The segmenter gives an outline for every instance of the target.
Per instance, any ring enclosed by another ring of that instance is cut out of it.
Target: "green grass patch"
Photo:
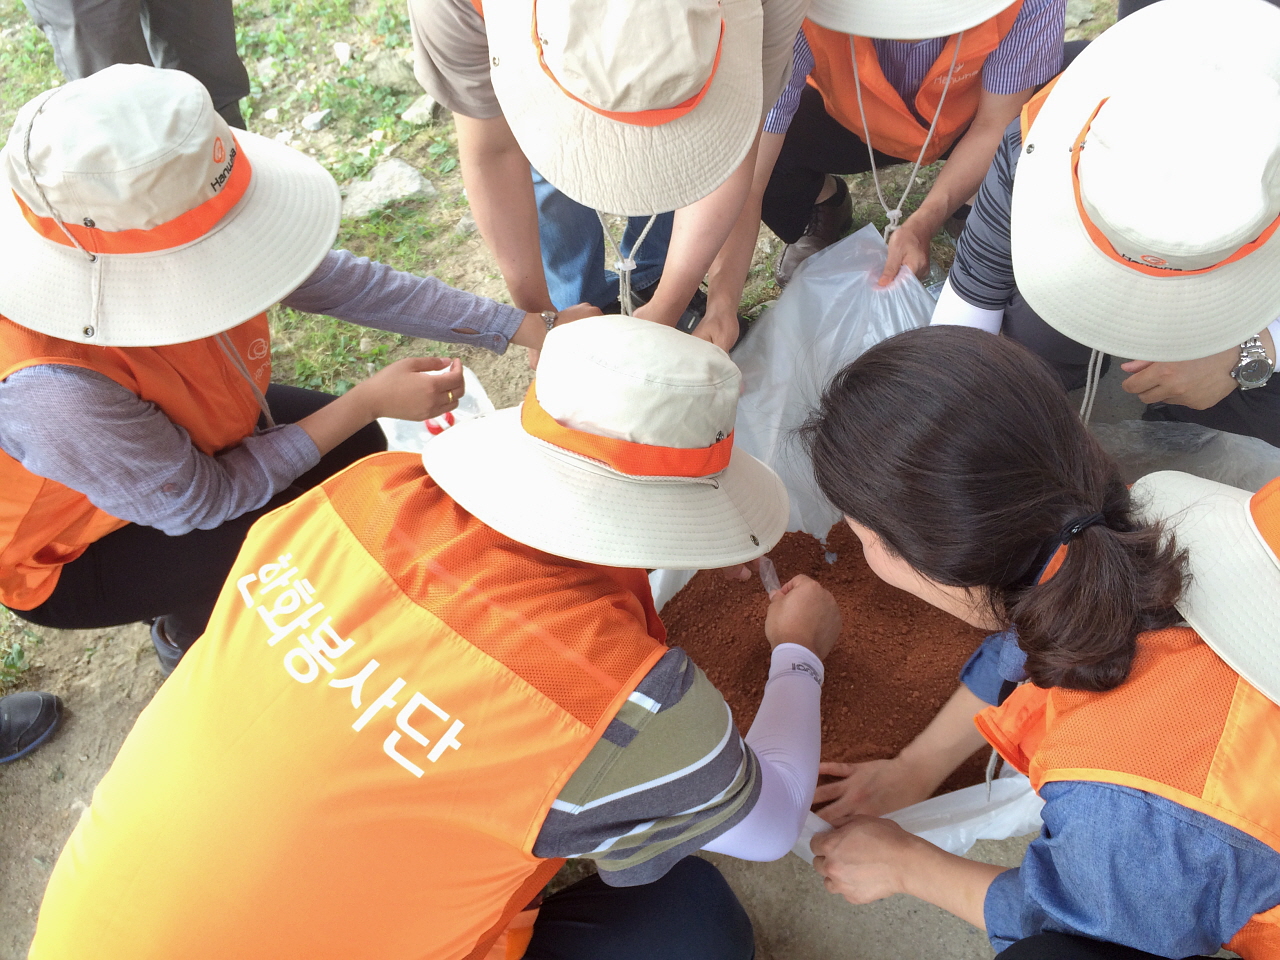
[[[39,93],[63,81],[54,63],[52,49],[42,32],[33,25],[25,7],[20,0],[0,0],[0,145],[6,140],[19,108]]]
[[[28,626],[25,622],[7,609],[0,608],[0,689],[5,689],[17,684],[32,665],[34,649],[43,642],[43,638]]]

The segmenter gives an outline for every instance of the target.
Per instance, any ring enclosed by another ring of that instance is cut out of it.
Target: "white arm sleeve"
[[[770,674],[758,712],[745,740],[759,760],[761,769],[761,789],[757,801],[745,818],[703,848],[746,860],[769,861],[781,858],[794,846],[805,821],[816,788],[821,742],[820,701],[823,666],[816,654],[798,644],[783,643],[772,652]]]
[[[949,277],[940,294],[931,319],[931,325],[938,325],[942,324],[967,326],[981,329],[993,334],[999,334],[1003,321],[1003,310],[992,310],[971,305],[954,292]]]

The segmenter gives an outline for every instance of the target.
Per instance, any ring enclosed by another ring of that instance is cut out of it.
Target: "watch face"
[[[1255,358],[1248,361],[1239,368],[1237,378],[1242,384],[1258,384],[1266,381],[1273,370],[1268,360]]]

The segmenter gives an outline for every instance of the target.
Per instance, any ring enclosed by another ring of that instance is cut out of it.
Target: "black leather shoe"
[[[63,706],[61,701],[56,695],[40,692],[20,692],[0,697],[0,763],[6,763],[25,756],[47,740],[57,727],[61,719]]]
[[[164,617],[158,617],[150,623],[152,643],[157,655],[162,676],[166,677],[170,676],[186,651],[170,641],[163,628]]]
[[[847,185],[841,177],[835,177],[836,192],[827,200],[813,206],[810,220],[803,235],[797,242],[784,246],[775,265],[775,279],[780,287],[785,287],[800,264],[810,256],[840,240],[852,225],[852,204]]]

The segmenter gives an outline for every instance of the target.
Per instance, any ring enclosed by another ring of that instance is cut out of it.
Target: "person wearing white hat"
[[[637,317],[583,319],[549,333],[534,382],[521,406],[457,425],[421,454],[385,453],[367,458],[261,519],[251,530],[204,636],[143,713],[51,873],[30,955],[33,960],[78,960],[89,942],[96,960],[309,958],[599,960],[748,960],[755,952],[750,922],[715,868],[689,855],[703,848],[756,861],[782,858],[799,835],[817,779],[823,661],[842,628],[834,597],[802,575],[770,594],[759,649],[770,678],[745,741],[722,697],[680,648],[668,648],[644,568],[723,567],[759,558],[783,536],[789,511],[785,488],[769,468],[733,445],[741,373],[720,348]],[[567,856],[594,860],[599,874],[544,900],[539,893]]]
[[[904,264],[923,278],[929,269],[929,243],[937,231],[970,200],[986,171],[1006,126],[1037,87],[1062,69],[1065,0],[969,0],[943,3],[914,0],[820,0],[812,5],[795,43],[792,79],[765,122],[750,198],[725,250],[734,250],[732,272],[739,284],[745,281],[762,219],[785,243],[774,270],[778,283],[784,286],[804,259],[838,240],[852,225],[852,203],[841,175],[873,171],[878,199],[889,218],[889,255],[880,282],[889,284]],[[903,210],[921,165],[944,157],[945,165],[917,210],[904,218]],[[881,189],[877,170],[903,161],[915,165],[894,208]]]
[[[198,81],[183,72],[119,64],[41,95],[22,108],[0,158],[4,186],[0,209],[0,534],[0,603],[32,622],[60,628],[95,628],[148,619],[164,670],[198,637],[245,532],[264,507],[318,482],[355,459],[386,447],[375,416],[423,419],[451,409],[464,389],[459,362],[437,358],[401,359],[339,398],[271,383],[271,344],[265,310],[278,301],[395,331],[502,350],[511,339],[536,348],[547,330],[542,318],[330,249],[340,220],[338,187],[317,162],[267,139],[229,128]]]
[[[785,83],[791,46],[803,15],[804,0],[648,0],[632,3],[591,0],[411,0],[417,77],[426,90],[455,114],[462,170],[477,225],[496,256],[516,306],[549,312],[579,301],[676,325],[729,350],[741,334],[737,312],[741,281],[721,281],[720,248],[740,213],[749,183],[761,121]],[[615,245],[604,217],[618,213],[630,217],[622,242]],[[701,320],[703,277],[708,277],[708,299],[730,306]]]
[[[1133,953],[1044,941],[1044,933],[1073,935],[1167,958],[1214,954],[1223,945],[1248,960],[1280,956],[1280,631],[1280,478],[1255,494],[1178,472],[1151,473],[1129,488],[1117,463],[1093,440],[1045,363],[1011,340],[956,326],[930,326],[895,336],[873,347],[836,376],[804,430],[819,485],[861,539],[870,566],[882,579],[992,634],[965,666],[961,686],[927,728],[894,759],[822,770],[841,779],[818,790],[819,815],[836,827],[810,843],[827,890],[860,904],[901,892],[924,899],[984,929],[994,949],[1025,959],[1139,960]],[[1025,776],[1042,799],[1043,829],[1013,870],[954,856],[880,816],[928,797],[957,766],[987,743]]]
[[[1086,386],[1086,415],[1107,355],[1128,358],[1123,388],[1149,404],[1145,418],[1192,422],[1280,444],[1280,378],[1272,378],[1280,325],[1280,66],[1280,10],[1265,0],[1162,0],[1119,22],[1091,43],[1054,84],[1029,104],[1021,121],[1011,125],[974,208],[932,322],[972,325],[1015,338],[1051,362],[1067,388]],[[1177,131],[1194,130],[1196,142],[1229,145],[1230,161],[1223,165],[1203,149],[1177,146]]]

